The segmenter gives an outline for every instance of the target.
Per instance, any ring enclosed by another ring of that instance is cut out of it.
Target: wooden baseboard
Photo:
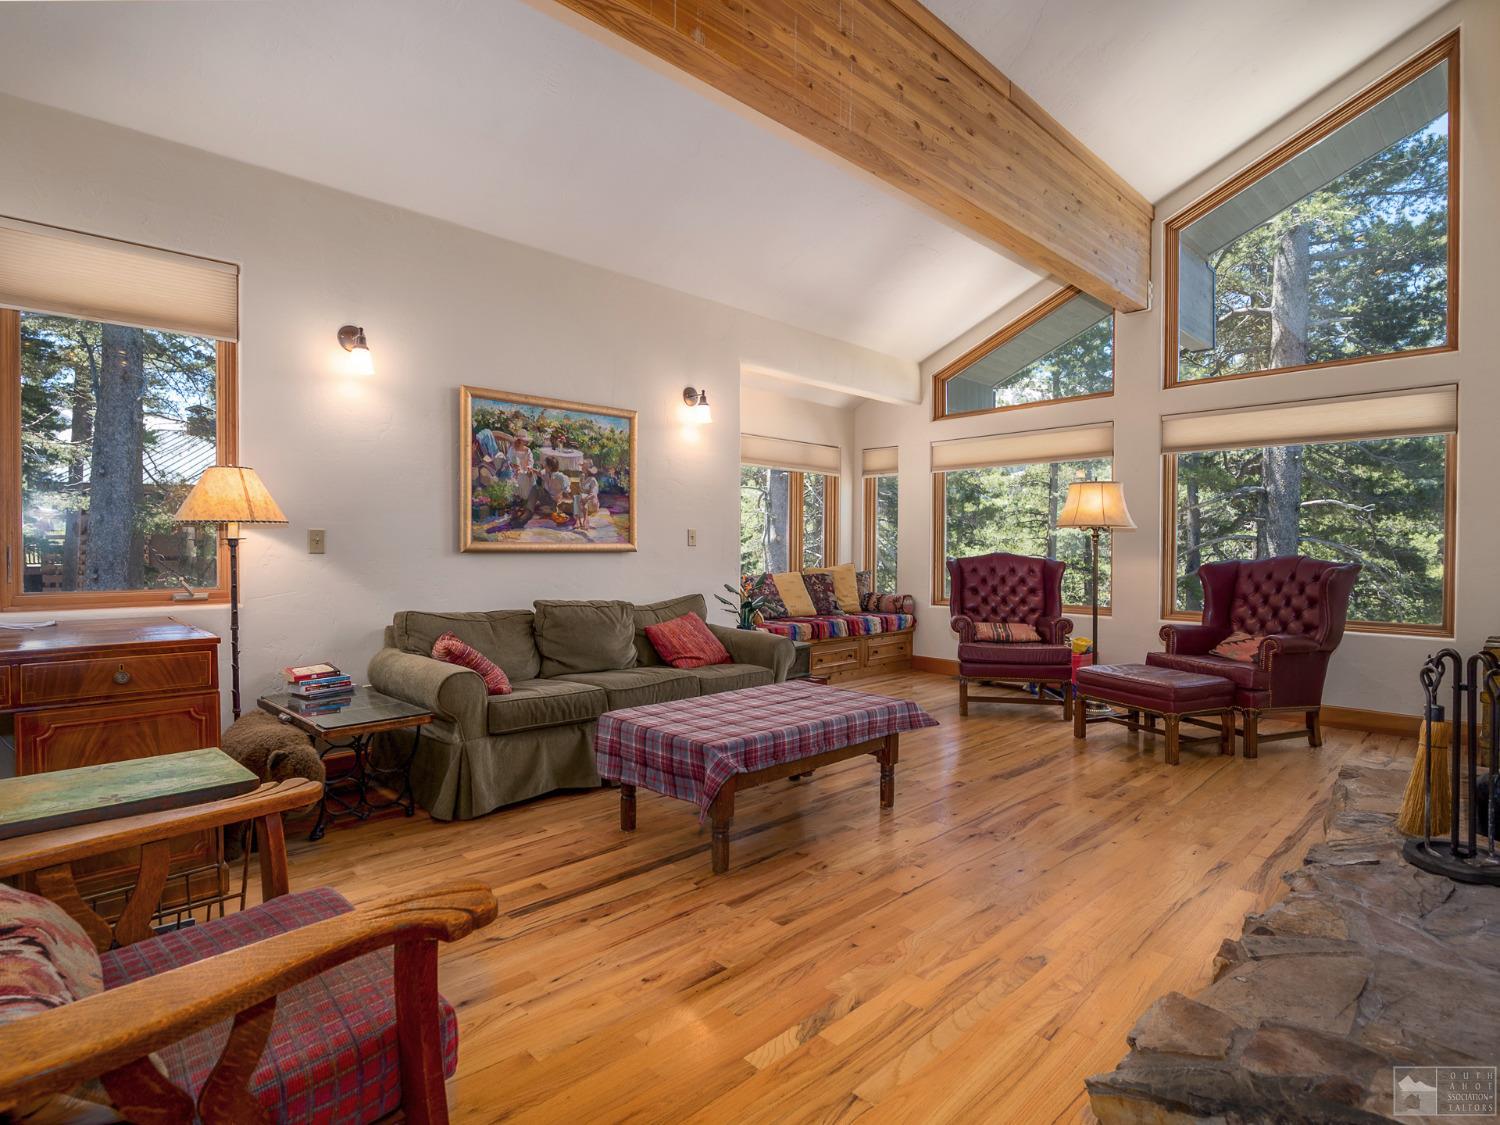
[[[957,676],[959,669],[958,661],[953,660],[913,655],[911,661],[912,670],[952,676]]]
[[[1420,723],[1419,716],[1327,705],[1321,708],[1322,724],[1328,727],[1357,730],[1373,733],[1385,733],[1408,737],[1416,737]],[[913,655],[911,663],[912,670],[956,677],[959,670],[958,661],[917,655]]]
[[[1323,726],[1359,730],[1374,733],[1387,733],[1407,737],[1416,737],[1420,724],[1420,716],[1326,705],[1321,710]]]

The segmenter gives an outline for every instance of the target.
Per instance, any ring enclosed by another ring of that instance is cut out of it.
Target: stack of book
[[[327,713],[338,710],[352,699],[354,686],[350,677],[331,664],[324,663],[300,667],[288,667],[283,669],[294,709],[303,714]]]

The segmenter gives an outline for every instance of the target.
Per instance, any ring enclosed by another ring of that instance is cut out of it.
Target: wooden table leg
[[[635,786],[621,783],[619,787],[620,791],[620,827],[622,831],[633,831],[636,827],[636,791]]]
[[[1126,711],[1127,726],[1128,731],[1135,734],[1140,728],[1140,712],[1134,709],[1130,709]]]
[[[886,735],[884,747],[877,755],[880,769],[880,807],[885,808],[893,808],[895,791],[895,766],[899,758],[899,734]]]
[[[1085,739],[1087,735],[1087,698],[1075,690],[1072,703],[1073,717],[1073,738],[1078,739]]]
[[[1226,711],[1221,714],[1221,740],[1220,751],[1222,755],[1234,757],[1235,752],[1234,742],[1235,738],[1235,723],[1232,711]]]
[[[734,798],[734,782],[732,777],[720,788],[710,808],[710,815],[712,830],[711,852],[713,873],[717,875],[727,872],[729,864],[729,848],[730,830],[733,818]]]
[[[1166,735],[1166,746],[1165,759],[1167,764],[1174,765],[1179,764],[1180,746],[1180,717],[1175,714],[1167,714],[1163,716]]]

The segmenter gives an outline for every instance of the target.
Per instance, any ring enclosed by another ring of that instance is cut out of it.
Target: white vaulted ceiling
[[[251,0],[141,3],[0,3],[0,90],[403,207],[715,300],[892,355],[921,359],[1036,283],[1037,276],[830,158],[556,17],[549,0]],[[1264,0],[1252,6],[1185,0],[929,0],[930,6],[1142,192],[1154,200],[1256,133],[1441,4],[1436,0]]]

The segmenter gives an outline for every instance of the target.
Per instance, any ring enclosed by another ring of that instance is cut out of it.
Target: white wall
[[[394,611],[404,608],[522,608],[543,597],[652,599],[692,591],[710,593],[738,576],[738,389],[742,362],[843,382],[875,372],[889,385],[912,384],[915,365],[499,239],[87,119],[0,96],[0,213],[241,263],[240,461],[257,469],[291,520],[290,528],[250,528],[243,549],[243,665],[247,698],[274,687],[282,665],[328,658],[361,675]],[[460,554],[457,549],[457,387],[465,383],[633,408],[639,410],[639,552],[631,554]],[[373,378],[347,377],[334,332],[350,321],[366,327],[376,368]],[[685,384],[709,388],[716,422],[700,430],[680,425]],[[227,609],[184,605],[171,613],[227,635]],[[327,555],[306,554],[308,528],[327,529]],[[698,530],[697,548],[685,546],[689,527]]]
[[[838,502],[838,528],[835,564],[861,561],[854,552],[853,527],[860,489],[858,455],[855,449],[854,409],[822,403],[769,389],[742,385],[740,396],[740,426],[743,433],[762,435],[840,447],[841,453],[841,479]]]
[[[1103,660],[1136,660],[1159,646],[1162,478],[1158,419],[1163,414],[1440,383],[1460,384],[1457,520],[1457,648],[1468,654],[1499,629],[1500,522],[1495,481],[1500,480],[1500,443],[1493,438],[1500,419],[1500,374],[1491,337],[1500,319],[1500,147],[1500,5],[1487,0],[1460,0],[1249,144],[1156,204],[1154,290],[1161,294],[1162,222],[1455,26],[1462,26],[1459,352],[1163,390],[1163,326],[1160,306],[1117,318],[1116,389],[1111,398],[932,423],[930,401],[907,407],[868,402],[856,412],[858,446],[900,445],[899,587],[918,596],[917,653],[950,660],[957,654],[946,606],[931,605],[931,490],[929,443],[936,439],[1115,420],[1115,478],[1122,481],[1139,531],[1115,535],[1112,617],[1100,621]],[[1415,714],[1421,704],[1415,672],[1426,655],[1447,642],[1438,639],[1348,632],[1333,663],[1325,699],[1333,705]],[[1043,285],[922,363],[927,377],[1056,288]],[[1087,633],[1087,621],[1079,618],[1076,631]]]

